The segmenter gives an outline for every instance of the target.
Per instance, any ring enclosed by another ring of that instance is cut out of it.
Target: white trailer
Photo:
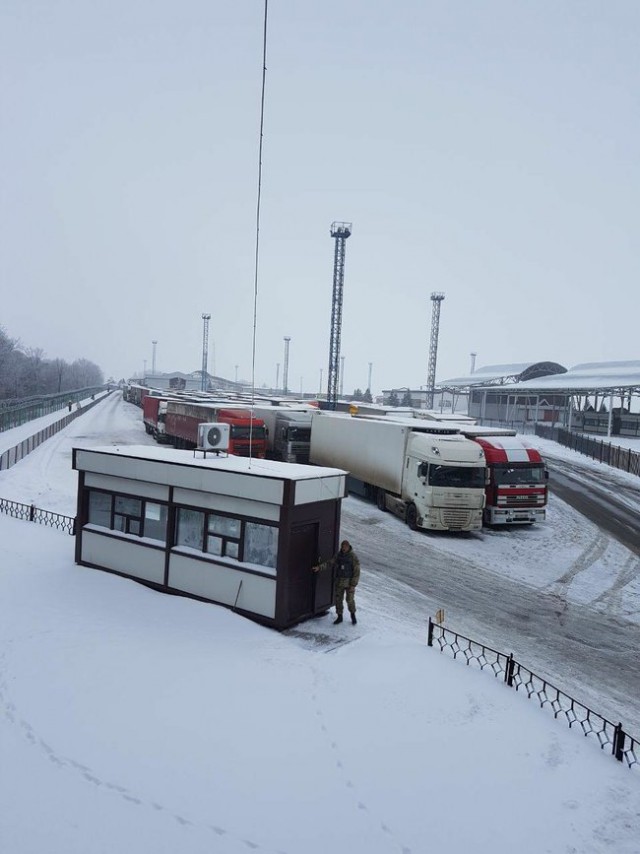
[[[350,488],[376,501],[380,509],[395,512],[413,529],[464,531],[480,530],[482,524],[482,513],[485,501],[486,467],[484,453],[479,445],[461,435],[454,426],[409,418],[405,421],[355,417],[322,411],[314,413],[312,421],[310,459],[313,464],[335,467],[348,471]]]

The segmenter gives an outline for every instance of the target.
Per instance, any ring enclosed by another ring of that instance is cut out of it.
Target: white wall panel
[[[206,561],[193,559],[181,554],[173,553],[170,558],[169,579],[169,587],[230,606],[236,605],[240,609],[269,618],[275,618],[276,580],[255,575]],[[240,581],[242,586],[238,595]]]
[[[317,478],[306,480],[299,480],[295,482],[295,505],[299,505],[342,498],[345,494],[345,476],[330,477]]]
[[[280,506],[252,500],[179,488],[175,488],[173,496],[174,504],[200,507],[211,510],[218,510],[236,515],[254,517],[275,522],[279,521],[280,515]]]
[[[144,580],[164,584],[164,573],[165,553],[163,549],[150,548],[147,541],[143,544],[139,544],[129,538],[121,537],[107,536],[83,530],[82,535],[82,560],[100,567],[117,571]]]
[[[121,477],[114,477],[107,475],[88,472],[85,475],[85,487],[92,487],[120,493],[134,495],[140,497],[161,501],[168,501],[169,495],[169,487],[152,483],[148,483]]]

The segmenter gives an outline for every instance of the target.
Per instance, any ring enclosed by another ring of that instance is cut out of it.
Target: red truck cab
[[[531,524],[545,519],[548,496],[548,473],[543,459],[538,451],[516,436],[515,430],[479,427],[463,427],[460,432],[481,445],[486,459],[489,481],[486,487],[486,503],[484,511],[484,522],[488,525],[515,524]]]

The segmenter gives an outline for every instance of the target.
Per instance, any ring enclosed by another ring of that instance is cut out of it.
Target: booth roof
[[[232,472],[289,480],[319,479],[324,477],[346,475],[345,471],[333,468],[299,464],[295,464],[263,459],[242,457],[232,455],[218,456],[208,451],[206,459],[202,451],[181,450],[143,445],[145,446],[110,446],[86,448],[78,447],[73,450],[147,460],[164,463]]]

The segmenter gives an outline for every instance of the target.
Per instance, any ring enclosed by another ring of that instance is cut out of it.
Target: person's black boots
[[[339,614],[334,621],[334,624],[339,624],[343,622],[343,616],[340,614]]]
[[[353,625],[357,624],[356,612],[352,612],[351,615],[351,621]]]

